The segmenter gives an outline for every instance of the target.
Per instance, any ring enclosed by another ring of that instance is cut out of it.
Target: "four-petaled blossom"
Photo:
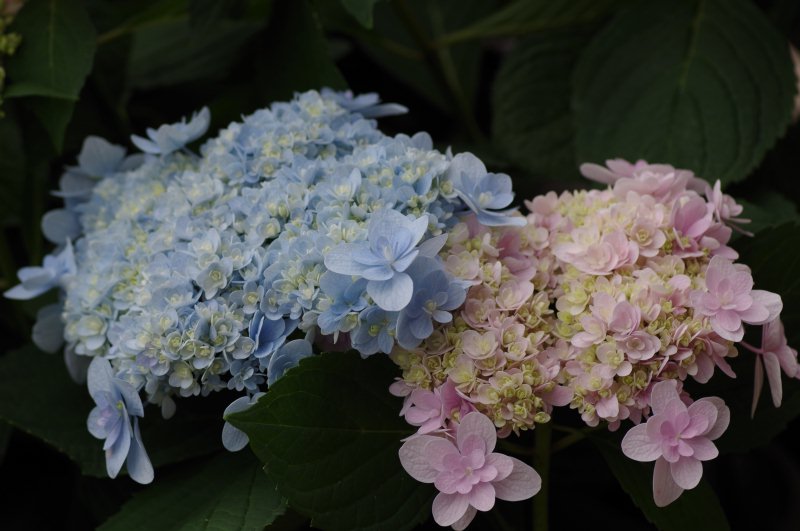
[[[477,510],[488,511],[494,506],[495,498],[510,501],[524,500],[536,494],[541,489],[541,478],[533,468],[518,459],[493,452],[497,436],[494,423],[480,412],[471,412],[464,417],[457,429],[455,444],[446,438],[427,435],[420,435],[407,440],[399,451],[400,460],[405,470],[417,480],[426,483],[433,483],[440,492],[434,500],[432,510],[435,521],[442,526],[451,526],[457,530],[464,529],[473,519]]]
[[[511,178],[505,174],[496,174],[488,173],[484,164],[476,157],[469,153],[462,153],[455,156],[452,161],[447,173],[457,194],[476,215],[478,221],[485,226],[522,226],[526,224],[525,218],[509,215],[514,211],[496,211],[509,206],[513,199]]]
[[[105,358],[95,357],[89,367],[87,382],[90,395],[97,405],[90,413],[87,422],[88,431],[97,439],[105,439],[104,446],[108,476],[112,478],[116,477],[126,459],[128,472],[131,478],[139,483],[146,484],[152,482],[154,475],[153,468],[142,442],[137,418],[131,423],[131,417],[140,417],[144,415],[143,406],[138,393],[131,384],[114,376],[110,363]]]
[[[208,107],[203,107],[200,111],[194,114],[187,124],[185,116],[179,123],[161,125],[157,130],[148,127],[147,132],[148,139],[135,135],[130,136],[133,144],[146,153],[157,155],[167,155],[182,148],[187,144],[199,138],[207,131],[210,121],[210,113]]]
[[[743,323],[754,324],[764,324],[775,319],[782,309],[782,302],[779,295],[763,290],[753,290],[753,280],[749,268],[741,264],[736,264],[720,256],[714,256],[710,261],[705,274],[706,290],[695,290],[691,296],[692,306],[701,314],[709,317],[713,330],[723,338],[733,341],[741,341],[744,335]]]
[[[324,260],[325,265],[329,270],[340,274],[362,277],[368,280],[367,292],[377,305],[386,311],[400,311],[410,302],[414,291],[412,277],[405,272],[421,252],[429,256],[435,255],[445,242],[439,239],[435,249],[429,249],[425,252],[417,246],[428,229],[428,216],[412,219],[394,210],[384,209],[373,214],[368,223],[368,241],[340,244],[327,253]]]
[[[637,461],[656,461],[653,480],[653,492],[656,505],[662,508],[677,499],[683,491],[696,487],[702,477],[702,462],[715,458],[719,453],[713,441],[720,437],[727,427],[730,419],[730,411],[718,397],[701,398],[687,407],[681,399],[674,380],[666,380],[653,385],[650,397],[650,404],[653,414],[647,421],[632,428],[624,437],[621,446],[626,456]]]
[[[774,407],[780,407],[782,399],[782,392],[781,369],[790,377],[796,377],[800,369],[797,358],[798,354],[796,350],[788,346],[783,324],[779,318],[767,323],[763,326],[761,348],[757,349],[745,343],[742,344],[756,354],[754,382],[754,392],[750,416],[754,415],[762,388],[765,369],[770,388]]]

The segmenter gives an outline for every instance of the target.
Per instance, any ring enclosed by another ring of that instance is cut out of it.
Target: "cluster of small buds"
[[[12,298],[30,298],[56,286],[62,289],[62,302],[41,312],[33,338],[44,349],[56,351],[64,338],[66,362],[77,379],[82,379],[92,358],[108,359],[113,376],[145,395],[147,402],[160,405],[165,418],[175,414],[175,397],[202,395],[225,389],[256,395],[313,352],[312,342],[323,339],[339,348],[352,346],[364,356],[391,351],[396,343],[412,348],[431,335],[434,322],[445,322],[464,299],[468,285],[448,272],[438,254],[459,214],[470,209],[488,224],[520,223],[504,209],[512,200],[510,177],[491,174],[475,156],[442,154],[434,149],[428,134],[385,136],[372,118],[406,111],[400,105],[382,104],[374,93],[360,96],[323,90],[298,94],[291,102],[277,103],[228,126],[202,145],[199,156],[185,146],[204,135],[211,119],[207,108],[180,122],[146,130],[146,137],[131,137],[142,153],[126,157],[126,150],[95,137],[86,139],[76,167],[68,168],[59,185],[66,206],[46,214],[41,225],[46,237],[58,246],[42,266],[20,270],[20,285],[5,293]]]
[[[0,0],[0,118],[5,117],[2,108],[3,101],[2,94],[4,88],[6,73],[3,67],[3,56],[10,56],[14,54],[21,41],[21,36],[16,33],[7,33],[6,30],[11,23],[15,15],[22,6],[23,2],[19,0]]]
[[[563,385],[561,360],[547,349],[554,318],[547,292],[540,289],[551,266],[540,262],[541,232],[531,225],[490,228],[480,223],[475,215],[454,226],[440,255],[448,271],[456,277],[471,284],[465,302],[451,321],[439,325],[429,337],[413,349],[396,348],[390,355],[403,371],[402,378],[390,388],[394,394],[406,397],[402,413],[410,424],[419,426],[419,433],[452,430],[466,412],[478,410],[492,420],[500,437],[532,428],[534,424],[548,422],[553,407],[567,405],[572,397],[572,391]]]

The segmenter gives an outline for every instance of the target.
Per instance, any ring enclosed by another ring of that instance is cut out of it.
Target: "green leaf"
[[[786,39],[779,35],[753,3],[747,0],[657,0],[652,2],[641,2],[622,12],[594,39],[581,56],[574,78],[573,106],[577,131],[576,143],[580,161],[600,162],[609,158],[645,159],[691,169],[711,182],[719,178],[724,184],[744,178],[783,133],[790,120],[796,83]]]
[[[281,2],[274,6],[270,24],[267,30],[267,39],[263,43],[255,65],[256,81],[265,101],[277,101],[291,98],[294,92],[329,87],[336,89],[346,88],[347,84],[336,67],[329,53],[328,46],[315,12],[306,0],[298,0],[290,2]]]
[[[54,149],[56,153],[61,153],[64,145],[64,140],[67,128],[73,115],[76,104],[74,101],[62,99],[39,97],[32,97],[25,100],[25,104],[34,114],[47,132]]]
[[[152,485],[139,492],[115,515],[98,528],[103,531],[192,531],[200,529],[219,531],[261,530],[285,511],[286,504],[275,485],[262,470],[256,459],[248,452],[233,453],[222,453],[203,463],[193,463],[182,468],[180,472],[164,478],[160,478]]]
[[[202,79],[216,79],[224,77],[237,61],[241,59],[240,50],[262,26],[262,22],[222,20],[202,32],[196,31],[187,16],[179,19],[162,21],[140,29],[134,33],[128,71],[130,84],[134,87],[144,89],[190,82]]]
[[[367,28],[372,28],[373,24],[373,10],[376,3],[381,0],[341,0],[342,4],[349,13],[363,26]]]
[[[694,489],[686,491],[675,501],[666,507],[658,508],[653,501],[652,485],[653,463],[643,463],[631,460],[624,455],[620,447],[621,434],[593,432],[588,436],[600,452],[620,484],[647,519],[662,531],[685,531],[691,529],[701,529],[705,531],[729,530],[730,526],[714,492],[705,480],[701,480],[700,484]]]
[[[43,440],[68,456],[80,466],[83,473],[97,477],[106,477],[105,461],[101,441],[91,436],[86,427],[86,420],[94,404],[85,387],[74,383],[69,377],[60,356],[43,354],[31,346],[8,354],[0,358],[0,418],[19,429]],[[145,417],[141,422],[142,437],[154,466],[186,460],[221,449],[220,435],[222,426],[221,414],[224,404],[206,397],[195,400],[178,401],[178,411],[173,419],[163,421],[157,408],[147,408]]]
[[[442,44],[451,44],[465,40],[513,36],[578,26],[595,20],[628,2],[624,0],[517,0],[492,14],[470,25],[442,36],[438,42]]]
[[[5,92],[5,97],[41,96],[71,100],[76,100],[85,80],[91,69],[96,45],[95,31],[82,2],[75,0],[29,0],[13,23],[13,30],[21,34],[23,40],[17,52],[8,60],[7,69],[9,83]]]
[[[757,233],[766,228],[775,227],[790,221],[800,221],[796,205],[785,196],[773,191],[768,191],[759,194],[750,200],[737,199],[738,203],[745,207],[741,217],[751,220],[751,223],[740,225],[743,229],[753,233]]]
[[[276,383],[258,403],[247,411],[231,415],[227,420],[248,434],[253,449],[293,509],[310,516],[314,525],[330,530],[369,529],[410,529],[430,515],[431,488],[412,479],[401,467],[398,455],[402,440],[413,432],[398,414],[402,402],[389,394],[388,387],[398,372],[388,357],[378,355],[362,360],[355,352],[326,354],[305,359]]]
[[[15,115],[10,107],[6,109],[8,116],[4,119],[0,119],[0,177],[0,226],[4,226],[19,223],[22,210],[23,202],[19,200],[23,195],[26,162],[21,133],[15,119]]]
[[[47,442],[79,464],[83,473],[98,477],[106,476],[102,443],[90,435],[86,427],[86,418],[94,405],[86,390],[70,380],[60,356],[43,354],[31,346],[8,354],[0,358],[0,417],[17,428]]]
[[[564,33],[537,35],[522,41],[508,54],[495,79],[492,95],[493,117],[492,128],[494,145],[509,161],[535,174],[562,179],[578,176],[574,144],[574,130],[570,106],[571,80],[573,68],[582,49],[593,33],[587,29]]]

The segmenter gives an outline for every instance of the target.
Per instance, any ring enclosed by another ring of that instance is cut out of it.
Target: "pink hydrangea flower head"
[[[743,323],[754,324],[763,324],[773,320],[778,316],[782,308],[782,302],[779,295],[762,290],[752,290],[753,282],[751,273],[746,266],[733,263],[729,260],[720,256],[714,256],[710,261],[705,274],[706,291],[699,290],[692,292],[691,301],[694,308],[702,315],[708,316],[713,330],[723,338],[733,341],[741,341],[744,335]]]
[[[702,477],[702,462],[715,458],[719,453],[713,442],[727,429],[730,418],[730,411],[718,397],[703,398],[687,406],[680,398],[675,380],[665,380],[655,384],[651,390],[650,403],[653,414],[647,421],[630,429],[623,439],[622,450],[627,457],[641,462],[656,461],[653,480],[653,492],[656,505],[660,507],[666,506],[678,498],[683,491],[696,487]]]
[[[515,501],[527,499],[536,494],[541,488],[541,478],[532,467],[515,458],[493,452],[496,442],[496,428],[490,419],[481,413],[473,412],[466,415],[458,427],[455,444],[446,438],[427,435],[421,435],[407,440],[400,449],[399,454],[402,466],[412,477],[424,483],[433,483],[440,492],[433,501],[432,511],[434,519],[440,526],[451,526],[457,530],[466,528],[478,510],[487,511],[493,507],[496,499]]]
[[[754,392],[751,411],[751,415],[754,415],[763,384],[765,370],[768,381],[774,406],[780,407],[782,400],[781,368],[790,377],[797,377],[799,369],[796,350],[788,346],[783,324],[779,318],[765,324],[763,328],[761,348],[756,349],[746,344],[744,345],[756,353]]]

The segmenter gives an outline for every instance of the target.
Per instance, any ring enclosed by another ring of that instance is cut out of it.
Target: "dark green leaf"
[[[29,0],[14,21],[13,29],[22,36],[23,41],[16,53],[7,62],[7,72],[10,81],[5,92],[6,97],[37,96],[76,100],[86,77],[91,70],[96,44],[95,30],[81,1],[74,0]]]
[[[8,354],[0,359],[0,417],[16,427],[49,443],[78,463],[85,474],[98,477],[107,476],[101,442],[90,435],[86,427],[86,420],[94,404],[84,386],[75,384],[69,377],[60,356],[44,354],[31,347]],[[146,408],[146,415],[141,424],[143,440],[154,466],[191,459],[220,449],[221,415],[224,405],[204,398],[178,402],[178,411],[173,419],[164,421],[156,408]]]
[[[389,395],[388,388],[398,371],[387,357],[377,355],[365,360],[353,352],[324,354],[303,360],[297,368],[290,370],[252,409],[232,415],[228,420],[249,435],[252,447],[293,508],[312,517],[312,524],[330,530],[359,529],[410,529],[430,514],[431,488],[412,479],[401,467],[398,456],[401,440],[413,432],[398,414],[402,401]]]
[[[70,380],[60,356],[44,354],[31,347],[5,354],[0,360],[0,417],[17,428],[43,440],[67,455],[80,465],[85,474],[102,477],[106,474],[102,443],[91,436],[86,427],[86,419],[94,404],[84,387],[77,385]]]
[[[20,222],[20,215],[23,205],[20,199],[23,194],[25,175],[25,160],[21,132],[10,109],[6,109],[9,113],[5,119],[0,119],[0,177],[0,227]]]
[[[129,79],[132,86],[138,88],[150,88],[189,82],[203,79],[222,78],[241,57],[240,52],[242,47],[261,27],[261,22],[223,20],[201,33],[191,26],[188,16],[180,19],[164,21],[147,26],[134,33],[130,59],[128,67]]]
[[[599,162],[609,158],[645,159],[691,169],[710,181],[721,179],[723,184],[744,178],[783,133],[790,120],[796,83],[786,40],[774,29],[755,5],[747,0],[659,0],[639,3],[622,12],[595,38],[582,55],[575,73],[573,100],[577,130],[576,144],[580,160]]]
[[[373,24],[373,10],[375,5],[379,0],[340,0],[345,8],[351,15],[357,19],[360,24],[367,28],[372,28]]]
[[[594,432],[589,437],[601,454],[624,490],[627,492],[649,521],[662,531],[685,531],[689,529],[701,529],[705,531],[728,530],[730,526],[714,492],[704,479],[700,483],[696,488],[685,492],[675,501],[666,507],[658,508],[653,501],[652,486],[653,463],[643,463],[634,461],[624,456],[620,447],[620,434]]]
[[[258,85],[265,101],[276,101],[290,98],[294,92],[325,87],[340,89],[346,88],[347,84],[336,67],[329,53],[328,46],[315,12],[306,0],[291,1],[275,4],[267,34],[267,38],[255,65]]]
[[[73,101],[62,99],[38,97],[25,99],[25,104],[34,114],[47,132],[50,137],[50,140],[56,153],[60,153],[63,148],[66,131],[73,114],[76,103]]]
[[[584,29],[567,33],[547,34],[531,37],[519,43],[507,56],[495,80],[492,97],[493,109],[493,140],[496,147],[513,163],[533,173],[561,179],[578,176],[574,145],[574,131],[570,106],[571,80],[573,68],[584,45],[591,37],[591,31]]]
[[[468,26],[442,36],[438,41],[442,44],[450,44],[466,40],[520,35],[581,25],[599,18],[628,1],[624,0],[518,0],[507,5],[502,9]]]
[[[750,219],[752,223],[740,225],[745,230],[755,233],[770,227],[775,227],[790,221],[799,221],[797,209],[795,204],[785,196],[775,192],[766,192],[753,197],[752,200],[742,200],[737,198],[737,202],[744,206],[744,210],[741,215],[743,218]]]
[[[200,529],[219,531],[261,530],[285,511],[285,501],[277,490],[275,485],[261,469],[260,465],[248,451],[235,454],[222,453],[203,463],[193,463],[182,468],[180,472],[158,480],[155,484],[139,492],[115,515],[98,529],[105,531],[139,531],[143,529],[150,531],[192,531]]]

